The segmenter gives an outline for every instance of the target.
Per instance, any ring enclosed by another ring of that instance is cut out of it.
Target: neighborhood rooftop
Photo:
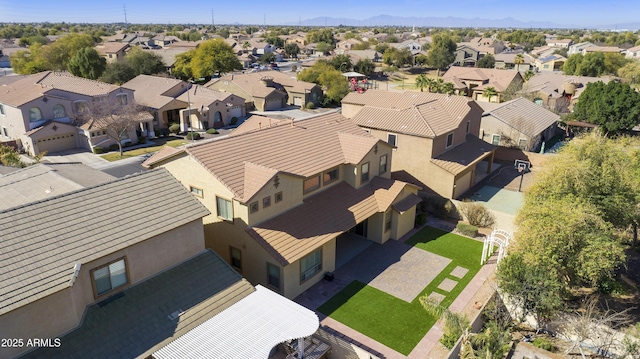
[[[164,169],[160,169],[133,175],[38,202],[0,212],[0,226],[2,233],[0,244],[0,301],[0,315],[69,287],[76,263],[86,263],[200,218],[209,214],[208,210],[192,196],[185,196],[186,188]]]
[[[491,109],[487,109],[483,115],[491,115],[507,124],[508,125],[529,136],[535,136],[560,120],[560,116],[522,97],[508,102],[498,104]],[[484,104],[480,102],[480,106],[484,108]]]

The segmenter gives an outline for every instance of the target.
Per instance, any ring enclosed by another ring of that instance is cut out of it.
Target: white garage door
[[[303,106],[303,102],[301,97],[294,97],[294,105],[299,106]]]
[[[242,108],[240,107],[233,107],[230,111],[229,115],[230,119],[232,117],[242,117]]]
[[[49,153],[57,152],[65,150],[72,149],[77,147],[76,142],[76,138],[74,133],[66,133],[53,136],[47,137],[37,140],[37,144],[39,152],[47,151]]]
[[[281,102],[278,98],[277,100],[271,100],[266,102],[265,106],[265,110],[268,111],[273,110],[277,110],[281,108],[282,106]]]

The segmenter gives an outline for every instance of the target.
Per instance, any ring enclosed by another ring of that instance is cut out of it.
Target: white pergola
[[[494,229],[488,238],[484,242],[482,256],[481,260],[481,264],[484,264],[494,252],[494,247],[498,245],[498,256],[497,261],[499,262],[506,254],[507,248],[512,237],[511,233],[504,230]]]

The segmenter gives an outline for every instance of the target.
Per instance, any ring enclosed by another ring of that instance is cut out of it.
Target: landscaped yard
[[[189,141],[182,139],[177,139],[173,140],[166,141],[158,140],[154,140],[155,145],[153,146],[146,147],[129,150],[125,150],[121,157],[118,151],[100,156],[103,158],[111,162],[123,159],[142,155],[159,151],[164,145],[173,147],[177,147],[188,143]]]
[[[409,354],[437,320],[426,313],[419,302],[419,297],[435,292],[445,295],[442,304],[448,307],[472,279],[480,268],[480,260],[483,244],[478,241],[430,227],[425,227],[405,243],[453,260],[411,303],[402,300],[358,281],[354,281],[318,308],[318,311],[405,355]],[[447,278],[459,282],[449,293],[436,288]],[[450,274],[458,265],[469,270],[460,280]]]

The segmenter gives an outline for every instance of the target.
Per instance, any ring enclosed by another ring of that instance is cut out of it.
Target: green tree
[[[507,294],[510,301],[517,308],[520,315],[517,321],[522,322],[527,315],[533,315],[536,320],[537,329],[544,328],[547,319],[558,313],[563,308],[563,284],[553,265],[546,262],[537,262],[531,265],[521,253],[517,252],[510,254],[502,260],[498,266],[496,273],[497,282],[500,289]]]
[[[381,43],[375,46],[375,51],[376,51],[381,54],[384,54],[389,47],[389,45],[385,43]]]
[[[457,45],[449,35],[445,33],[440,33],[432,37],[432,44],[428,56],[428,61],[429,65],[438,70],[438,76],[440,76],[440,71],[446,68],[452,64],[455,58],[455,53]]]
[[[521,54],[517,54],[514,59],[514,64],[516,64],[516,71],[520,72],[519,71],[519,66],[524,63],[524,56]]]
[[[318,52],[322,54],[326,54],[328,52],[332,49],[332,46],[325,42],[321,42],[323,41],[316,43],[316,52]]]
[[[628,63],[630,63],[634,60],[626,59],[625,55],[618,53],[604,53],[604,74],[615,75],[617,74],[618,70]]]
[[[580,76],[584,76],[597,77],[601,75],[605,72],[605,57],[604,53],[600,52],[593,52],[585,55],[583,59],[576,69],[575,74]]]
[[[526,82],[534,76],[535,76],[535,73],[533,71],[529,70],[528,71],[524,73],[523,78],[524,82]]]
[[[355,71],[364,75],[368,76],[374,72],[375,70],[375,64],[371,61],[367,59],[360,59],[354,66],[354,71]]]
[[[582,54],[581,53],[577,53],[568,57],[562,68],[562,71],[567,75],[572,75],[577,74],[577,70],[584,58]]]
[[[423,74],[421,74],[417,76],[415,81],[416,87],[418,87],[419,88],[422,93],[424,89],[425,88],[429,88],[429,84],[430,84],[429,78],[425,75]]]
[[[92,36],[88,34],[83,34],[76,33],[63,36],[51,44],[43,46],[42,51],[38,56],[42,62],[46,64],[48,70],[61,71],[67,70],[67,66],[70,59],[80,50],[85,48],[94,46],[95,42]]]
[[[412,63],[412,57],[411,53],[408,48],[398,49],[394,47],[390,47],[383,53],[383,63],[390,66],[394,66],[400,68],[404,66]]]
[[[479,68],[494,68],[495,64],[495,57],[491,54],[486,54],[476,62],[476,67]]]
[[[184,80],[191,79],[194,77],[191,68],[191,61],[195,53],[195,50],[190,50],[186,52],[178,55],[177,54],[173,69],[172,74]]]
[[[16,149],[10,146],[7,146],[0,144],[0,164],[6,166],[22,168],[27,165],[23,162],[19,153]]]
[[[301,71],[297,76],[298,80],[319,84],[325,91],[325,100],[332,103],[338,103],[350,92],[348,81],[342,74],[341,72],[325,61],[320,61],[312,66]]]
[[[631,129],[640,122],[640,93],[635,92],[628,84],[623,84],[615,81],[611,81],[606,84],[600,81],[587,84],[586,88],[582,93],[578,102],[574,107],[574,111],[571,116],[575,120],[587,122],[601,126],[603,130],[612,135],[616,135]]]
[[[40,72],[47,70],[47,66],[43,59],[39,55],[42,46],[39,44],[35,44],[31,46],[30,51],[23,50],[17,51],[10,56],[10,62],[12,67],[16,73],[25,75],[28,74],[32,74]]]
[[[165,72],[165,64],[160,56],[135,47],[129,51],[125,58],[128,65],[133,69],[136,74],[136,76],[140,74],[149,75]]]
[[[73,75],[93,80],[99,79],[106,67],[106,59],[100,56],[96,50],[90,47],[88,47],[78,51],[68,62],[68,69]]]
[[[219,72],[220,74],[242,69],[242,65],[238,60],[231,47],[221,39],[212,39],[201,43],[199,47],[190,55],[180,58],[182,62],[191,57],[189,63],[190,71],[193,77],[198,78],[205,77],[210,77]],[[180,72],[184,73],[185,71],[181,69]]]
[[[483,91],[482,95],[487,98],[489,102],[493,102],[492,101],[493,98],[498,96],[499,94],[495,88],[496,87],[490,86],[489,86]],[[496,102],[499,102],[499,99],[496,99]]]
[[[622,78],[624,82],[633,85],[640,83],[640,61],[633,61],[626,64],[622,67],[618,69],[618,76]]]
[[[350,56],[343,54],[338,54],[340,55],[335,55],[329,62],[335,69],[340,71],[342,72],[346,72],[350,71],[354,68],[353,67]]]
[[[268,64],[274,62],[276,59],[275,53],[271,52],[270,53],[266,53],[261,56],[259,60],[261,64]]]
[[[300,52],[300,50],[299,46],[295,43],[288,43],[290,44],[285,44],[284,48],[285,54],[291,58],[297,58],[297,56]]]
[[[324,29],[320,30],[313,30],[308,32],[306,38],[307,43],[316,43],[323,42],[329,44],[333,49],[333,44],[335,44],[335,39],[333,33],[331,29]]]
[[[126,62],[116,62],[107,64],[106,68],[102,75],[101,80],[108,83],[120,85],[136,77],[137,75],[134,69]]]

